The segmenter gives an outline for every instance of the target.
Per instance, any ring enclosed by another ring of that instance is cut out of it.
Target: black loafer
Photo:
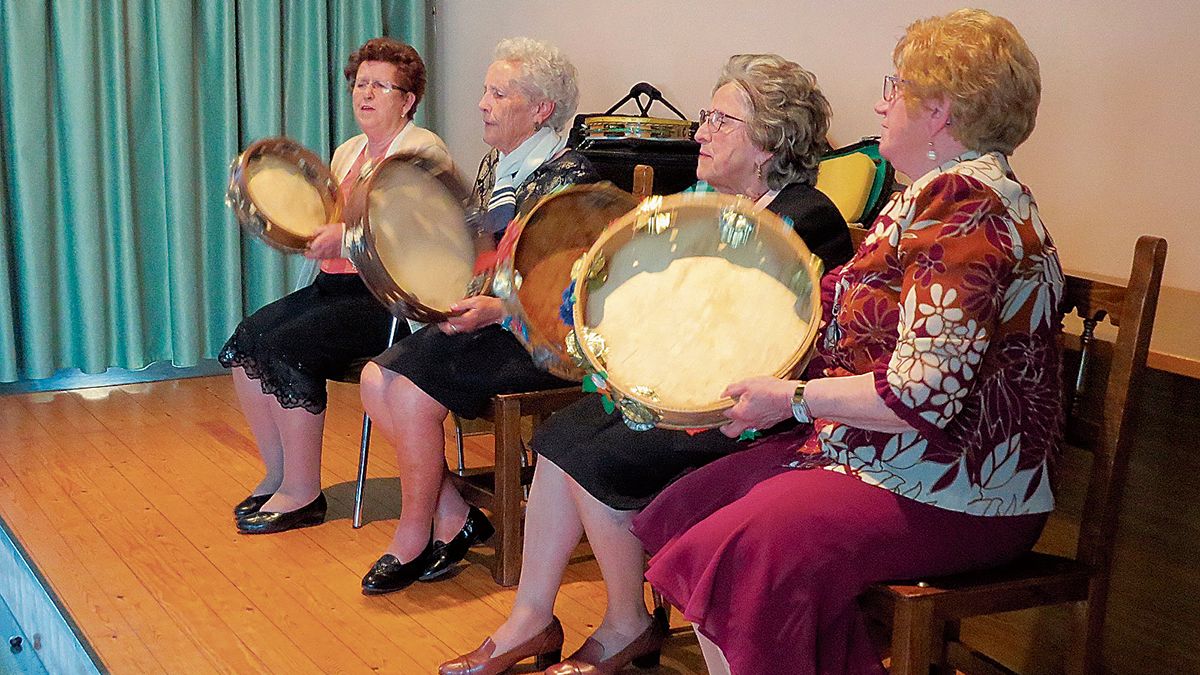
[[[287,512],[270,512],[260,511],[238,518],[237,527],[239,532],[245,534],[266,534],[282,532],[293,529],[318,525],[324,522],[327,510],[327,502],[324,494],[320,493],[314,501],[298,509]]]
[[[431,546],[431,552],[428,564],[418,579],[428,581],[435,579],[448,572],[459,562],[463,560],[470,547],[484,542],[494,534],[495,529],[483,512],[472,506],[462,529],[448,542],[434,541]]]
[[[240,518],[258,512],[262,507],[273,495],[272,493],[261,495],[250,495],[234,507],[233,513],[235,518]]]
[[[364,595],[376,595],[394,592],[406,588],[417,580],[428,563],[431,547],[427,546],[414,560],[402,564],[397,557],[391,554],[386,554],[377,560],[362,580],[362,591]]]

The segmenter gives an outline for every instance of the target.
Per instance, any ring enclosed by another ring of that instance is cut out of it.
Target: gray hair
[[[573,117],[578,107],[579,92],[576,80],[577,72],[573,64],[554,45],[525,37],[515,37],[502,40],[495,49],[494,60],[520,63],[521,77],[514,84],[533,101],[549,100],[554,103],[554,110],[545,125],[562,132]]]
[[[729,58],[713,91],[730,82],[735,83],[744,95],[752,112],[748,125],[750,139],[760,148],[772,153],[772,157],[763,167],[764,178],[771,189],[779,189],[791,183],[815,184],[821,157],[828,150],[827,135],[832,111],[813,74],[795,63],[774,54],[741,54]]]

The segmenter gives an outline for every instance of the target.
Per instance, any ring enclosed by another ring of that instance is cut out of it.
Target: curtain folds
[[[134,369],[165,359],[186,367],[213,356],[243,316],[292,289],[303,264],[298,256],[284,256],[241,234],[223,201],[229,161],[246,145],[264,136],[288,135],[328,158],[338,143],[357,132],[341,70],[350,51],[372,36],[391,35],[427,54],[427,0],[246,0],[226,3],[201,0],[0,0],[0,382],[45,377],[64,367],[99,373],[112,366]]]

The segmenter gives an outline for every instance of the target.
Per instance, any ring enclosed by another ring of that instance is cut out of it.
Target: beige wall
[[[1037,54],[1042,66],[1044,94],[1037,130],[1014,157],[1014,170],[1033,189],[1068,269],[1124,277],[1128,272],[1133,242],[1142,232],[1163,235],[1170,241],[1166,284],[1200,291],[1200,247],[1193,243],[1195,225],[1184,213],[1200,191],[1200,172],[1192,150],[1200,130],[1200,1],[1099,2],[1022,0],[974,3],[1013,20]],[[877,132],[879,123],[871,108],[879,95],[882,75],[891,72],[891,48],[910,20],[955,9],[962,3],[933,0],[909,3],[793,0],[642,0],[435,0],[436,53],[429,60],[434,71],[430,88],[439,116],[432,126],[443,136],[466,173],[472,173],[483,150],[476,104],[492,48],[503,36],[526,35],[556,42],[575,62],[580,72],[581,111],[603,111],[637,81],[649,81],[692,118],[707,102],[711,86],[729,54],[752,51],[780,53],[815,72],[834,108],[833,139],[840,145]]]

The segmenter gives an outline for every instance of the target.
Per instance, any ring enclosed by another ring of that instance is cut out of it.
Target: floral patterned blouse
[[[1004,155],[968,153],[925,175],[891,201],[852,260],[823,279],[826,307],[824,338],[810,367],[827,376],[873,373],[877,392],[889,408],[916,430],[897,434],[864,430],[819,418],[803,450],[823,455],[826,469],[843,472],[923,503],[977,515],[1012,515],[1048,512],[1054,507],[1050,478],[1062,435],[1060,327],[1063,277],[1055,247],[1040,218],[1031,193],[1014,176]]]

